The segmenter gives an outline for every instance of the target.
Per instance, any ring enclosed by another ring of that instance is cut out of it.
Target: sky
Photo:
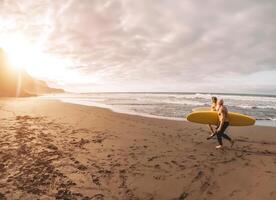
[[[120,91],[193,92],[269,93],[276,95],[276,0],[141,0],[0,0],[0,44],[14,55],[14,63],[21,64],[35,77],[46,80],[50,85],[62,87],[69,91],[84,92]]]

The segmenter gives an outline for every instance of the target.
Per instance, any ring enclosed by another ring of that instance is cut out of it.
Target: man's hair
[[[217,97],[213,96],[211,97],[212,101],[212,102],[217,103]]]
[[[219,101],[222,106],[224,104],[224,100],[222,99],[219,100]]]

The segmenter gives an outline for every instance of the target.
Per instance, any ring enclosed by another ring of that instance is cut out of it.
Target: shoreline
[[[187,121],[185,117],[181,118],[168,117],[155,115],[148,114],[132,111],[125,109],[117,109],[109,105],[102,104],[93,102],[82,103],[74,101],[67,101],[63,99],[51,99],[60,101],[64,103],[69,103],[77,105],[81,105],[95,107],[101,108],[108,109],[116,113],[126,114],[131,115],[139,116],[151,118],[164,119],[178,121]],[[274,127],[276,127],[276,121],[274,120],[256,120],[255,126]],[[45,98],[44,96],[42,99]],[[46,98],[47,100],[47,97]]]
[[[153,118],[117,113],[107,109],[61,102],[57,100],[49,100],[34,98],[22,98],[18,99],[0,99],[0,157],[2,161],[0,168],[2,172],[0,179],[0,197],[4,199],[74,199],[78,200],[89,199],[113,199],[117,200],[140,199],[176,200],[183,199],[191,200],[204,199],[235,199],[252,200],[265,199],[272,200],[276,198],[275,188],[276,180],[275,164],[276,160],[276,128],[257,126],[237,128],[232,126],[227,132],[237,141],[232,149],[225,140],[225,150],[216,150],[217,140],[205,140],[210,133],[207,126],[194,124],[188,122]]]

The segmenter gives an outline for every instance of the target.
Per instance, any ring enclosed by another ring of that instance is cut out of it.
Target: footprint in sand
[[[6,200],[7,199],[4,194],[0,193],[0,199],[2,200]]]

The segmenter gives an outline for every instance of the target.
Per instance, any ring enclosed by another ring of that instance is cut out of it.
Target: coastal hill
[[[4,51],[0,47],[0,97],[20,97],[33,96],[50,93],[61,93],[65,91],[62,89],[52,88],[47,85],[45,81],[39,80],[36,79],[32,77],[24,70],[13,70],[6,55]]]

